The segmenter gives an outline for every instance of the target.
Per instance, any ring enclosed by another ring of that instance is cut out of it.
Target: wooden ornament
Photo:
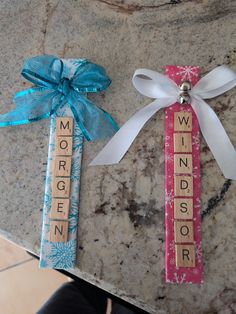
[[[190,245],[182,245],[177,244],[176,246],[175,244],[176,262],[176,267],[195,267],[195,249],[194,244]]]
[[[192,132],[192,113],[190,112],[175,112],[174,115],[174,131]]]
[[[57,221],[51,220],[50,223],[49,242],[67,242],[68,238],[68,221]]]
[[[174,133],[174,153],[191,153],[192,151],[192,138],[191,133]]]
[[[174,201],[174,219],[193,219],[193,199],[191,198],[175,198]]]

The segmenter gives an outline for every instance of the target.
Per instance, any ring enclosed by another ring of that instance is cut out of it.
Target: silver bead
[[[190,102],[190,97],[188,93],[186,92],[181,92],[179,96],[179,100],[180,104],[186,104]]]
[[[183,91],[187,91],[191,90],[191,88],[192,86],[190,81],[185,81],[181,83],[180,86],[180,90]]]

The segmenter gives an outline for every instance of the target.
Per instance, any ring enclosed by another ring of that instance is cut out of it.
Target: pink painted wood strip
[[[200,168],[200,135],[198,122],[195,114],[190,105],[182,105],[177,103],[166,109],[165,132],[165,209],[166,247],[165,266],[166,282],[173,283],[191,283],[195,284],[203,282],[203,263],[202,254],[201,231],[201,191]],[[193,124],[192,134],[193,178],[193,217],[194,231],[195,259],[196,263],[195,267],[176,267],[175,252],[174,229],[174,151],[173,144],[174,122],[174,112],[178,111],[185,111],[192,112]],[[188,80],[192,82],[192,85],[195,85],[199,79],[200,72],[200,68],[195,66],[166,66],[166,75],[176,82],[178,85],[183,81]]]

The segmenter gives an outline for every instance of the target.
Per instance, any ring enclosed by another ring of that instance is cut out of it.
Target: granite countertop
[[[164,280],[164,150],[164,113],[160,112],[146,125],[123,160],[119,165],[104,167],[88,167],[89,163],[104,144],[85,143],[81,187],[81,200],[79,226],[78,266],[72,273],[152,313],[198,314],[203,313],[236,313],[236,235],[235,231],[236,217],[236,183],[224,179],[206,143],[202,139],[201,148],[202,186],[202,225],[205,280],[204,285],[178,285],[166,284]],[[105,95],[95,95],[92,99],[109,111],[121,125],[140,108],[151,101],[133,89],[131,81],[134,70],[141,67],[162,71],[165,64],[200,65],[204,74],[219,64],[227,64],[236,71],[236,2],[232,0],[194,0],[171,1],[165,0],[96,0],[61,1],[47,0],[18,1],[3,0],[0,5],[0,43],[0,70],[1,76],[0,113],[5,112],[14,107],[11,100],[15,92],[29,86],[20,75],[23,60],[27,57],[44,53],[57,55],[65,58],[86,57],[104,66],[114,82]],[[0,234],[34,253],[39,253],[41,224],[49,129],[49,120],[44,120],[30,125],[0,129],[0,136],[0,172]],[[236,146],[236,88],[215,99],[208,102],[219,116],[234,145]]]

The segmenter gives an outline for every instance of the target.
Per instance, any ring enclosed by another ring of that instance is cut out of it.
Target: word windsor
[[[175,245],[176,267],[195,267],[195,256],[194,237],[193,214],[193,172],[192,139],[192,112],[175,112],[174,115],[174,170],[174,237]]]

